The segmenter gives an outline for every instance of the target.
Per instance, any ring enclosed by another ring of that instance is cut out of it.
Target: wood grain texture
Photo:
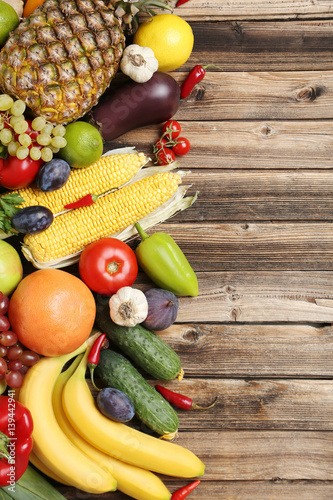
[[[333,71],[279,72],[208,72],[205,77],[193,90],[189,97],[181,101],[181,106],[173,118],[183,120],[211,120],[212,116],[216,120],[277,120],[286,119],[290,120],[301,119],[333,119]],[[183,82],[187,73],[177,72],[172,74],[178,82]]]
[[[263,170],[265,171],[243,170],[198,171],[193,169],[191,174],[186,178],[186,183],[192,184],[192,190],[196,188],[199,192],[198,199],[191,209],[178,214],[172,221],[182,222],[211,221],[252,221],[292,221],[296,222],[313,221],[326,221],[331,223],[333,211],[333,180],[330,171],[311,171],[307,170],[281,171]]]
[[[282,379],[268,380],[249,379],[245,380],[231,379],[207,379],[197,378],[189,380],[185,377],[181,382],[175,381],[170,382],[158,381],[158,383],[172,390],[190,396],[199,406],[207,406],[218,398],[214,407],[204,410],[178,411],[179,417],[179,432],[194,431],[198,428],[202,431],[216,431],[225,429],[270,430],[308,430],[333,431],[333,401],[332,394],[333,380],[286,380]],[[216,358],[212,357],[217,366],[220,361]]]
[[[298,480],[292,481],[284,480],[276,477],[269,481],[206,481],[203,477],[199,486],[191,492],[191,500],[206,500],[210,499],[237,500],[301,500],[314,500],[328,500],[333,494],[333,484],[329,481],[318,481]],[[191,480],[180,480],[177,482],[168,478],[162,478],[170,491],[173,492],[179,488],[191,482]],[[79,498],[85,499],[84,493],[77,490],[74,495],[67,487],[59,487],[60,491],[65,495],[68,500],[76,500]],[[130,498],[118,491],[112,493],[112,500],[127,500]],[[106,493],[98,496],[98,500],[110,500],[110,494]]]
[[[278,322],[306,322],[333,323],[333,299],[332,272],[326,271],[317,272],[309,271],[302,272],[290,271],[264,272],[252,271],[234,272],[206,272],[198,273],[199,289],[200,293],[198,297],[191,298],[187,297],[182,298],[181,306],[176,321],[187,323],[194,322],[247,322],[254,323],[263,322],[267,323]]]
[[[169,233],[178,243],[196,271],[258,270],[263,271],[271,270],[328,271],[333,270],[333,241],[332,226],[330,222],[326,223],[257,223],[253,222],[235,223],[213,223],[203,222],[195,225],[185,222],[180,225],[169,222],[160,225],[153,230],[157,232],[162,231]],[[202,259],[202,254],[208,257]]]
[[[275,478],[294,480],[306,479],[332,481],[333,477],[332,467],[333,439],[333,432],[301,431],[237,431],[182,432],[176,442],[190,449],[200,457],[206,465],[205,480],[239,480],[271,480]]]
[[[256,121],[211,121],[205,122],[195,121],[189,122],[180,120],[183,135],[191,141],[191,149],[190,154],[177,158],[182,169],[204,169],[208,172],[217,169],[237,169],[241,170],[254,169],[261,169],[270,170],[273,176],[275,169],[333,169],[332,153],[333,149],[333,137],[332,122],[328,120],[308,121],[309,120],[287,121],[262,120]],[[153,144],[160,136],[163,128],[154,126],[134,130],[105,145],[105,150],[113,149],[120,146],[135,145],[138,150],[143,151],[154,161],[153,150]],[[239,177],[240,189],[242,189],[242,174],[247,179],[243,171]],[[218,177],[215,184],[219,183]]]
[[[185,374],[184,381],[193,377],[224,378],[268,378],[277,377],[311,379],[318,378],[329,379],[333,377],[333,326],[328,326],[297,324],[280,325],[274,324],[221,324],[195,323],[194,319],[188,324],[175,324],[159,334],[162,338],[179,353]],[[182,314],[183,302],[180,298],[180,314]]]
[[[331,70],[333,59],[332,34],[333,27],[331,20],[301,21],[260,21],[233,20],[221,22],[191,22],[195,40],[194,49],[188,61],[182,66],[181,70],[190,70],[194,64],[216,64],[225,71],[271,71],[298,70],[302,71],[321,70]],[[207,73],[215,69],[207,67]]]
[[[281,2],[258,0],[207,0],[203,2],[199,0],[192,0],[176,10],[177,14],[189,20],[203,20],[207,21],[233,19],[231,20],[250,19],[258,20],[263,19],[295,19],[318,18],[332,17],[332,3],[328,0],[317,0],[315,3],[307,0],[286,0]],[[177,0],[174,0],[175,5]]]

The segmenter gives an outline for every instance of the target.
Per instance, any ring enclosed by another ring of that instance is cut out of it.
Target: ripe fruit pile
[[[14,388],[19,388],[22,386],[24,376],[30,367],[37,363],[39,359],[39,355],[32,351],[25,349],[18,341],[17,334],[10,329],[10,323],[6,315],[8,310],[9,302],[9,298],[0,291],[0,381],[5,380],[9,387]]]
[[[181,126],[178,121],[173,120],[169,120],[164,124],[161,137],[158,141],[156,141],[153,147],[153,151],[156,159],[156,163],[160,165],[165,165],[174,162],[176,155],[181,156],[185,155],[190,151],[191,147],[190,143],[188,139],[184,137],[180,137],[181,130]]]
[[[67,142],[64,136],[66,132],[66,128],[62,125],[54,126],[46,121],[44,117],[37,117],[31,121],[25,118],[24,113],[26,109],[25,103],[21,100],[15,100],[7,94],[0,94],[0,140],[2,145],[6,147],[10,156],[15,156],[22,161],[29,156],[32,160],[37,160],[41,159],[46,162],[50,161],[53,157],[53,154],[59,152],[60,149],[66,146]]]

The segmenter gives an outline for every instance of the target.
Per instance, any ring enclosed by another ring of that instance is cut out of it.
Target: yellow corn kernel
[[[169,199],[176,191],[182,179],[177,173],[166,172],[158,173],[131,184],[100,198],[92,205],[69,211],[57,216],[49,228],[36,235],[25,235],[24,240],[25,246],[29,248],[36,260],[40,262],[46,262],[67,257],[67,256],[81,251],[90,243],[101,238],[110,236],[119,231],[138,221],[153,211]]]
[[[72,169],[68,180],[64,186],[58,190],[50,192],[44,192],[32,185],[26,188],[21,188],[18,192],[26,202],[21,205],[21,208],[34,205],[41,205],[47,207],[55,214],[64,211],[64,206],[77,200],[90,193],[98,195],[110,189],[121,186],[130,180],[147,161],[146,156],[142,153],[121,153],[118,154],[103,156],[96,162],[89,167],[81,169]]]

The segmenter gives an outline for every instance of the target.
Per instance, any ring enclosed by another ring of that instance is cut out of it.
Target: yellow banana
[[[176,444],[164,441],[136,430],[125,424],[114,422],[103,415],[97,408],[85,379],[88,351],[81,361],[78,367],[66,384],[63,391],[63,406],[67,416],[75,430],[85,439],[98,449],[118,459],[136,466],[163,474],[181,477],[193,477],[203,475],[205,467],[201,460],[189,450]]]
[[[34,452],[38,459],[44,463],[46,467],[63,481],[77,488],[89,493],[104,493],[116,489],[116,481],[109,471],[101,467],[94,461],[82,452],[68,439],[59,426],[54,414],[52,404],[52,393],[55,382],[65,363],[75,356],[82,353],[91,345],[98,335],[98,333],[88,339],[82,346],[72,353],[58,357],[48,358],[42,358],[37,364],[30,368],[25,376],[23,385],[19,394],[19,400],[30,410],[34,423],[34,428],[32,436],[34,441]]]
[[[59,375],[55,384],[52,397],[54,413],[61,428],[67,436],[76,446],[93,459],[96,463],[110,471],[117,481],[117,488],[127,495],[137,500],[170,500],[171,494],[161,480],[156,475],[151,472],[135,466],[120,461],[102,452],[94,447],[79,435],[74,429],[67,418],[62,405],[62,394],[64,386],[74,372],[82,356],[78,356],[76,360],[70,365],[68,369]]]
[[[38,470],[52,479],[63,484],[70,486],[70,484],[65,482],[65,481],[58,476],[45,466],[45,464],[37,457],[33,451],[32,451],[29,456],[29,460]]]

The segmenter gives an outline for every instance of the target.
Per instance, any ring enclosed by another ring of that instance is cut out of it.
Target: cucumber
[[[107,297],[100,297],[96,302],[96,324],[99,329],[107,335],[108,339],[112,342],[130,359],[147,373],[156,379],[163,380],[172,380],[178,377],[181,378],[183,373],[180,359],[176,352],[164,341],[156,334],[140,325],[133,327],[126,327],[117,325],[112,322]]]
[[[178,415],[171,405],[155,390],[129,361],[121,354],[109,349],[101,350],[99,362],[96,369],[96,373],[105,386],[117,389],[125,393],[130,399],[134,406],[136,415],[145,425],[161,435],[172,434],[177,431],[179,423]]]

